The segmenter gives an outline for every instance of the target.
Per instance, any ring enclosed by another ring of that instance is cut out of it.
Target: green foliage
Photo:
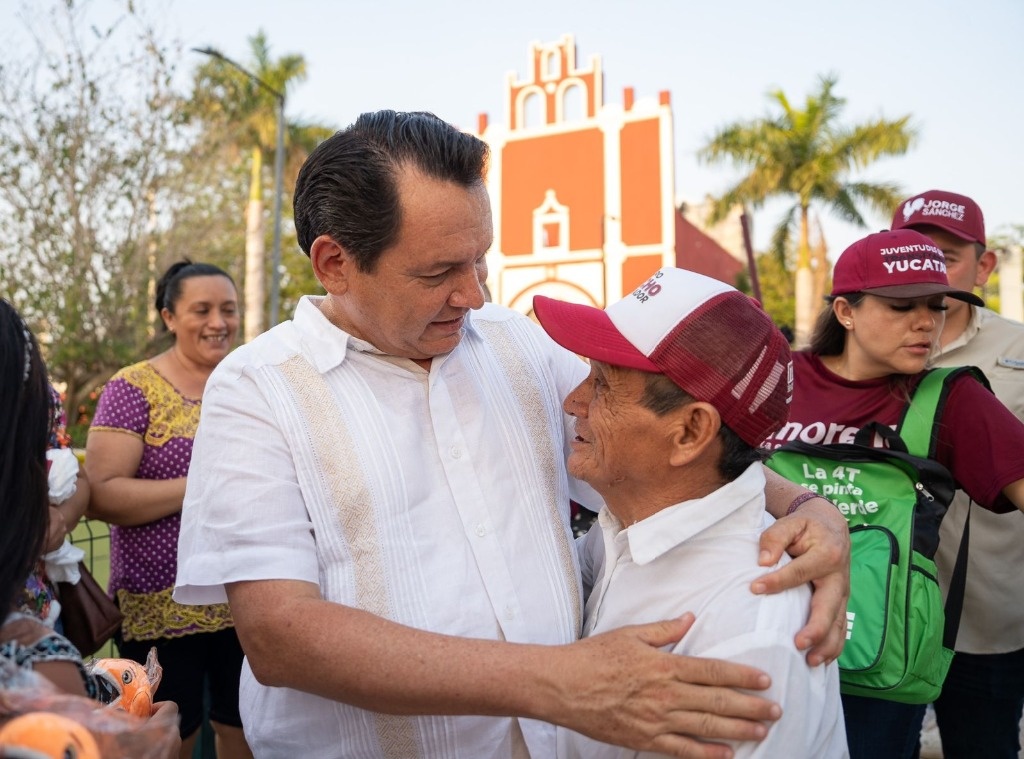
[[[761,304],[777,326],[793,329],[793,319],[795,300],[795,291],[792,273],[785,259],[780,259],[775,253],[765,253],[755,257],[761,294]],[[754,296],[748,272],[745,268],[737,279],[736,288],[748,294]]]
[[[262,86],[244,73],[219,58],[213,57],[196,69],[190,109],[192,114],[206,120],[217,120],[230,127],[232,143],[248,146],[257,145],[265,151],[273,151],[276,144],[276,98],[266,87],[286,96],[288,89],[305,80],[307,73],[304,56],[292,54],[273,60],[266,34],[261,30],[249,40],[251,60],[241,64],[266,85]]]
[[[71,402],[119,366],[136,359],[147,339],[147,298],[157,228],[178,209],[171,178],[179,172],[188,142],[179,113],[180,98],[172,91],[173,57],[131,10],[110,28],[98,29],[87,20],[87,4],[61,2],[42,12],[34,6],[24,8],[25,28],[34,45],[34,56],[13,49],[0,53],[0,258],[3,290],[28,319],[45,346],[53,379],[66,383]]]
[[[248,156],[254,148],[263,153],[262,168],[257,184],[249,189],[249,197],[258,197],[263,203],[264,214],[268,217],[273,205],[272,156],[276,148],[277,102],[275,96],[240,70],[221,58],[212,57],[196,68],[188,111],[192,118],[203,124],[206,133],[218,135],[217,149],[224,155],[233,157],[238,166],[240,156]],[[336,130],[332,127],[292,120],[285,123],[285,158],[283,178],[281,258],[282,264],[279,318],[289,318],[301,294],[322,292],[306,257],[298,247],[291,216],[291,198],[299,168],[313,148]],[[249,39],[250,59],[239,64],[269,87],[286,96],[289,89],[305,79],[307,71],[304,56],[291,54],[274,59],[265,33],[261,30]],[[265,251],[271,251],[273,220],[261,217]],[[234,218],[241,231],[244,226],[245,199],[236,207]],[[239,266],[243,259],[239,252]]]
[[[67,432],[71,439],[73,446],[77,448],[85,448],[90,423],[95,412],[98,399],[104,385],[99,385],[82,396],[77,404],[73,406],[64,405],[67,417]]]
[[[916,139],[916,131],[909,126],[910,116],[893,120],[879,119],[848,127],[838,122],[847,101],[833,93],[838,79],[831,75],[820,77],[818,90],[807,97],[802,109],[792,105],[783,90],[775,90],[768,95],[774,107],[768,116],[721,127],[697,154],[706,163],[728,162],[749,172],[715,201],[711,222],[721,220],[736,203],[759,209],[767,200],[777,197],[793,198],[794,203],[785,213],[773,236],[773,250],[781,259],[785,243],[790,237],[802,212],[816,202],[847,222],[866,227],[859,205],[864,204],[887,217],[902,197],[899,186],[888,182],[870,183],[850,180],[850,175],[883,157],[904,154]]]
[[[839,122],[846,101],[835,94],[836,76],[820,77],[818,90],[807,97],[802,108],[794,106],[782,90],[771,91],[772,112],[761,118],[729,124],[718,130],[698,153],[698,159],[708,163],[729,162],[746,173],[713,202],[709,224],[723,219],[736,204],[756,210],[775,197],[793,201],[774,228],[771,249],[780,262],[792,240],[796,239],[796,270],[814,273],[803,281],[809,286],[796,293],[796,334],[800,345],[808,336],[815,303],[820,302],[829,267],[823,246],[812,253],[809,240],[810,208],[817,205],[850,223],[867,227],[860,208],[864,205],[887,217],[903,195],[896,184],[885,182],[854,181],[851,175],[883,157],[904,154],[917,138],[908,115],[895,120],[877,119],[848,127]]]
[[[281,261],[282,267],[279,319],[290,318],[300,298],[308,294],[323,294],[324,290],[314,275],[309,259],[299,247],[293,221],[292,203],[295,183],[301,165],[316,146],[336,132],[335,128],[314,123],[289,122],[286,137],[286,152],[283,182],[284,187]]]
[[[266,131],[255,117],[239,125],[198,96],[195,102],[174,89],[176,61],[187,60],[179,44],[164,41],[131,2],[121,16],[108,25],[97,24],[89,0],[53,0],[27,3],[18,15],[27,44],[0,48],[0,292],[22,312],[43,345],[53,380],[65,388],[71,426],[91,416],[90,394],[119,368],[164,349],[153,300],[156,280],[171,262],[185,258],[221,265],[243,287],[245,239],[244,218],[250,176],[242,158],[248,148],[239,142],[241,134],[265,136]],[[298,251],[290,218],[290,195],[299,166],[310,148],[333,131],[320,125],[295,124],[288,130],[289,152],[285,175],[282,314],[289,315],[299,293],[318,292],[306,257]],[[305,74],[298,56],[287,56],[263,73],[279,87]],[[239,104],[223,89],[221,105],[235,114]],[[268,62],[265,38],[257,34],[254,50]],[[272,106],[261,113],[275,123]]]
[[[1021,249],[1024,245],[1024,225],[1013,224],[1002,227],[988,237],[988,248],[1001,256],[1011,249]],[[1000,284],[1000,276],[1001,272],[998,267],[995,272],[990,276],[988,281],[981,289],[981,294],[985,301],[987,307],[1001,313]]]

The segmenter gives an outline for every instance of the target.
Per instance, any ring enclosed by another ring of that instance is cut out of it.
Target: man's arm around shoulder
[[[767,733],[765,721],[777,719],[781,711],[774,703],[733,689],[762,690],[770,686],[768,676],[749,666],[664,653],[658,649],[678,641],[692,623],[692,617],[624,628],[564,646],[544,646],[452,637],[413,629],[351,607],[324,601],[314,584],[295,581],[261,581],[229,583],[227,591],[238,633],[255,678],[264,685],[294,688],[370,710],[398,714],[466,714],[532,717],[561,725],[603,741],[680,757],[723,758],[733,755],[726,745],[700,743],[687,735],[715,739],[758,740]]]

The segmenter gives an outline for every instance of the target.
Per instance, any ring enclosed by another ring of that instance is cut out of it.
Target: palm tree
[[[837,123],[846,101],[833,93],[838,78],[833,75],[821,77],[819,90],[806,98],[804,109],[795,108],[781,89],[768,94],[779,112],[763,118],[731,124],[721,128],[697,154],[707,164],[728,160],[750,172],[713,202],[709,224],[722,220],[736,203],[758,208],[770,199],[782,196],[796,199],[780,221],[772,236],[772,251],[782,258],[793,232],[797,230],[797,250],[795,328],[797,346],[804,346],[809,338],[816,305],[824,294],[822,289],[815,295],[809,227],[811,204],[818,204],[852,224],[867,226],[857,205],[864,204],[887,218],[902,196],[897,184],[850,181],[849,175],[882,157],[904,154],[916,139],[916,131],[909,126],[909,116],[894,120],[878,119],[850,127]],[[827,268],[824,245],[815,250],[818,286],[823,289]]]
[[[214,58],[197,69],[192,104],[206,121],[219,121],[226,127],[228,144],[250,154],[249,194],[246,215],[245,257],[246,261],[246,295],[244,327],[245,340],[249,341],[263,331],[266,266],[264,216],[264,177],[265,155],[273,153],[276,144],[277,104],[275,96],[252,78],[220,58]],[[290,87],[306,78],[306,62],[302,55],[285,55],[275,60],[271,58],[269,44],[262,30],[249,39],[251,61],[243,66],[267,86],[284,95]],[[320,137],[325,129],[292,123],[286,125],[286,146],[307,149],[312,128]]]

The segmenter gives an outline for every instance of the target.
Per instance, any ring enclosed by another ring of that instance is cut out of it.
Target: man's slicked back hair
[[[299,172],[294,195],[294,217],[299,245],[307,256],[316,237],[327,235],[353,255],[361,271],[372,272],[381,253],[395,243],[402,221],[397,175],[403,168],[414,168],[428,177],[470,188],[484,182],[489,146],[477,137],[461,131],[431,113],[383,111],[362,114],[351,126],[337,132],[314,149]]]

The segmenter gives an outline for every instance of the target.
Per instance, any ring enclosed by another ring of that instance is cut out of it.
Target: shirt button
[[[481,537],[485,536],[487,531],[485,526],[482,524],[478,524],[475,529],[476,535]]]
[[[515,608],[511,605],[506,605],[504,611],[505,618],[510,620],[515,618]]]
[[[456,446],[453,446],[450,451],[451,455],[454,459],[459,459],[462,455],[462,449]]]

